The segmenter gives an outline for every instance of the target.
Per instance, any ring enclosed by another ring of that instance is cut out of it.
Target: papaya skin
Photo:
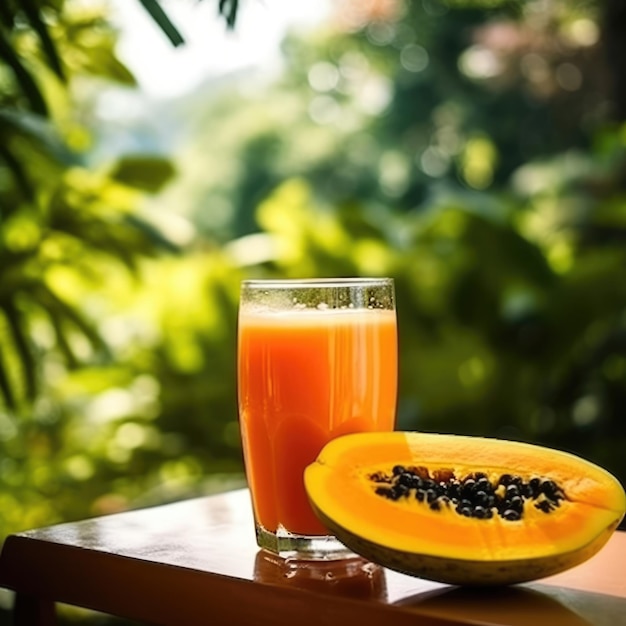
[[[324,525],[349,549],[374,563],[401,573],[443,583],[467,586],[496,586],[511,585],[535,580],[559,573],[582,563],[598,552],[606,543],[612,534],[614,528],[609,528],[586,546],[573,552],[546,557],[522,560],[495,561],[485,561],[443,558],[391,549],[361,538],[341,527],[317,510],[316,512]]]
[[[564,571],[587,560],[604,546],[620,522],[626,509],[626,496],[620,483],[607,471],[574,455],[534,445],[494,439],[420,433],[393,432],[347,435],[329,443],[305,472],[305,486],[314,511],[325,526],[352,551],[378,564],[403,573],[449,584],[479,586],[509,585],[538,579]],[[493,475],[508,473],[527,478],[538,475],[556,482],[564,488],[565,498],[548,514],[529,506],[522,520],[510,522],[496,516],[492,519],[474,519],[461,516],[450,507],[434,511],[409,496],[395,501],[380,497],[371,478],[374,474],[389,472],[394,465],[425,466],[434,471],[452,468],[458,476],[480,471]]]

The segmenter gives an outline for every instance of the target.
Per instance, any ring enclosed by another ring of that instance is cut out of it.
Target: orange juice
[[[276,532],[280,525],[289,532],[300,535],[328,535],[310,508],[303,484],[303,469],[314,461],[324,444],[334,437],[352,432],[393,430],[395,421],[397,382],[397,344],[395,311],[378,309],[307,309],[282,311],[242,311],[239,318],[238,369],[239,406],[247,476],[251,490],[256,521],[269,532]]]

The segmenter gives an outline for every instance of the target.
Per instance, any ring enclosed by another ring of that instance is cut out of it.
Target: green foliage
[[[0,352],[0,392],[10,410],[19,411],[23,401],[32,402],[39,391],[41,355],[46,351],[36,338],[35,326],[46,326],[53,339],[50,346],[59,352],[71,368],[90,358],[105,359],[108,352],[99,331],[82,309],[79,294],[63,294],[63,284],[89,279],[98,282],[97,258],[109,258],[135,271],[140,257],[178,249],[140,209],[142,192],[155,193],[175,174],[171,163],[155,155],[129,155],[98,171],[86,166],[80,149],[85,147],[86,131],[72,115],[71,80],[87,75],[133,86],[134,78],[114,55],[115,34],[100,8],[57,2],[26,1],[4,5],[1,13],[0,52],[3,74],[0,104],[0,316],[7,338]],[[174,38],[173,28],[157,3],[143,3],[160,26]],[[82,360],[73,344],[82,341],[84,347]],[[237,8],[230,7],[227,17],[231,22]],[[219,5],[219,12],[226,12],[226,6]]]
[[[404,10],[346,32],[333,28],[311,41],[293,38],[284,43],[289,67],[281,82],[241,104],[241,93],[226,95],[216,107],[198,109],[196,125],[208,129],[184,150],[179,162],[180,179],[164,193],[163,203],[184,206],[206,237],[225,243],[249,276],[289,276],[389,274],[396,278],[401,332],[401,385],[399,417],[401,427],[507,436],[568,448],[603,463],[624,479],[626,470],[618,451],[626,439],[619,409],[626,391],[623,384],[624,351],[623,226],[625,148],[623,123],[611,117],[613,93],[595,79],[601,65],[610,74],[595,38],[600,36],[597,4],[554,2],[536,19],[540,5],[528,1],[520,13],[501,3],[484,11],[476,3],[454,12],[445,4],[405,3]]]
[[[108,281],[138,281],[141,260],[179,250],[154,214],[146,212],[145,196],[159,191],[175,174],[171,162],[151,154],[127,155],[97,168],[86,165],[85,150],[89,144],[88,130],[73,112],[73,81],[91,76],[132,86],[135,80],[114,55],[115,33],[101,9],[62,2],[29,2],[2,4],[0,34],[0,437],[1,511],[0,533],[85,512],[76,485],[86,486],[85,501],[90,503],[102,495],[102,480],[108,480],[101,439],[96,447],[88,444],[75,396],[64,396],[61,381],[77,372],[100,371],[99,390],[133,378],[115,360],[119,357],[102,328]],[[87,482],[97,473],[98,481]]]

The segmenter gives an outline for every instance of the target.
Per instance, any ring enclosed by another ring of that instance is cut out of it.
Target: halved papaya
[[[316,461],[305,469],[304,483],[313,508],[326,527],[352,551],[387,568],[441,582],[465,585],[506,585],[542,578],[575,566],[595,554],[606,542],[620,522],[626,509],[626,496],[620,482],[605,469],[569,453],[525,443],[486,438],[406,432],[349,434],[333,440],[324,447]]]

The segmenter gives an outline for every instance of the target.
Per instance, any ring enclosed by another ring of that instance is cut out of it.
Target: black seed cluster
[[[557,508],[565,497],[563,490],[552,480],[535,477],[525,482],[521,477],[503,473],[495,482],[490,480],[485,473],[475,472],[461,478],[456,477],[451,469],[439,469],[431,472],[425,467],[406,467],[398,465],[393,467],[391,473],[377,472],[369,476],[376,485],[375,494],[394,500],[405,498],[412,498],[427,505],[431,510],[438,511],[444,508],[451,508],[459,515],[481,519],[489,519],[497,515],[507,521],[517,521],[523,518],[525,505],[530,505],[547,514]]]

